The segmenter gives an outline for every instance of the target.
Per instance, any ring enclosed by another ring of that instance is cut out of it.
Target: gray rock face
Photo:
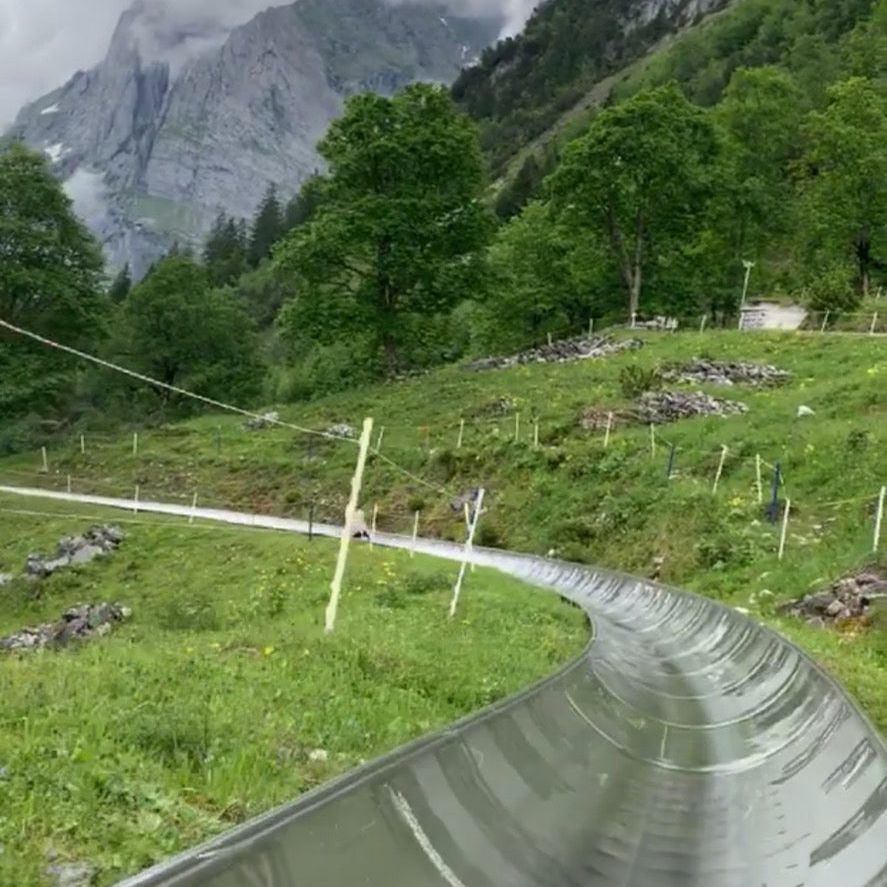
[[[46,152],[80,214],[101,239],[112,269],[128,261],[137,277],[175,241],[199,245],[220,209],[231,215],[250,217],[271,182],[289,196],[322,165],[315,147],[349,95],[368,90],[389,94],[413,81],[449,82],[498,32],[501,21],[457,19],[434,5],[388,4],[380,0],[308,0],[264,11],[247,23],[231,29],[210,20],[172,27],[161,0],[138,0],[121,18],[105,60],[91,71],[76,73],[65,85],[22,110],[9,133]]]

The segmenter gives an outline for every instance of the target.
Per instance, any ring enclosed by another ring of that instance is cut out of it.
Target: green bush
[[[620,387],[624,396],[629,399],[634,399],[646,392],[661,389],[663,384],[662,372],[658,367],[646,368],[634,364],[621,368],[619,376]]]

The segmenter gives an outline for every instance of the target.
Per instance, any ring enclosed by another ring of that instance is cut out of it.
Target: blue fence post
[[[674,466],[676,455],[676,446],[671,443],[667,467],[666,476],[668,480],[672,479]]]
[[[769,519],[771,523],[776,523],[779,515],[779,492],[781,481],[781,467],[779,462],[775,464],[772,483],[771,502],[769,508]]]

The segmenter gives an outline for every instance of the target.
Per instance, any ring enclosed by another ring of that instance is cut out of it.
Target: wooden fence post
[[[344,525],[340,542],[340,547],[333,579],[331,583],[331,595],[325,616],[325,629],[328,634],[334,631],[341,591],[353,527],[354,516],[358,506],[360,492],[370,444],[373,426],[373,418],[365,418],[363,427],[357,464],[352,480],[350,497],[346,508]]]

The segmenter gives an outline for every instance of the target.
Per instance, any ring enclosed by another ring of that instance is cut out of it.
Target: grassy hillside
[[[430,559],[358,546],[353,552],[336,634],[325,636],[322,622],[336,551],[332,541],[307,541],[288,534],[204,525],[0,495],[0,573],[19,572],[30,551],[52,551],[61,535],[79,533],[97,521],[117,523],[128,536],[110,559],[55,575],[37,587],[22,581],[0,589],[0,637],[23,626],[56,620],[65,609],[83,602],[120,602],[133,610],[131,621],[81,649],[29,654],[0,654],[0,794],[0,884],[29,887],[46,884],[43,873],[54,853],[58,862],[87,861],[97,869],[96,884],[107,884],[282,802],[401,743],[468,714],[548,674],[581,650],[588,637],[581,612],[491,571],[470,574],[457,620],[446,618],[455,567]]]
[[[799,639],[836,670],[886,730],[887,645],[882,631],[850,637],[813,630],[776,617],[776,604],[820,586],[871,559],[875,499],[887,476],[887,352],[884,337],[802,334],[748,334],[718,331],[704,334],[647,335],[644,349],[601,360],[480,372],[453,367],[397,385],[372,387],[283,411],[284,418],[318,430],[344,421],[357,427],[367,414],[384,430],[381,453],[424,482],[420,484],[377,456],[370,457],[362,501],[368,516],[378,502],[381,528],[410,533],[417,508],[423,533],[461,539],[465,527],[452,499],[481,483],[489,490],[489,510],[480,524],[482,543],[562,556],[646,574],[655,568],[662,579],[741,606]],[[206,416],[180,425],[142,432],[136,458],[130,437],[106,440],[87,433],[85,456],[77,439],[48,453],[49,474],[40,473],[41,455],[33,453],[0,462],[0,481],[65,488],[70,473],[75,490],[130,496],[138,483],[141,496],[190,502],[196,490],[202,503],[302,516],[314,501],[318,518],[340,520],[356,455],[356,447],[279,428],[247,433],[238,417]],[[586,407],[618,412],[632,407],[619,379],[627,366],[647,370],[698,356],[762,361],[792,372],[791,383],[774,389],[701,386],[712,395],[747,403],[747,415],[690,419],[657,428],[655,455],[648,426],[618,422],[606,448],[603,430],[585,431],[577,420]],[[784,560],[777,560],[780,524],[770,524],[756,491],[755,456],[764,461],[763,498],[769,498],[770,466],[781,464],[780,507],[792,500]],[[724,446],[728,449],[717,494],[711,491]],[[671,444],[675,447],[673,479],[665,479]],[[534,417],[539,421],[540,447],[533,447]],[[460,419],[466,422],[462,448],[457,448]],[[798,419],[799,406],[810,407],[816,415]]]

